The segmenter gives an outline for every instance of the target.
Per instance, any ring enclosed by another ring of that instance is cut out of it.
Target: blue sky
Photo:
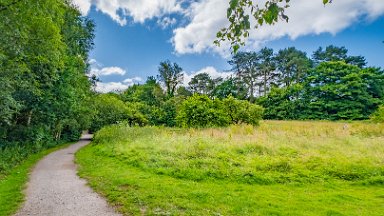
[[[230,67],[227,63],[229,56],[227,43],[219,48],[211,44],[219,27],[226,26],[225,13],[226,4],[224,0],[201,0],[185,6],[185,1],[171,0],[142,0],[140,4],[136,4],[129,0],[78,0],[80,9],[96,23],[96,32],[95,47],[90,56],[93,73],[98,74],[102,81],[99,85],[99,91],[121,90],[134,83],[143,82],[147,76],[156,76],[159,62],[168,59],[179,64],[185,71],[186,83],[195,73],[207,72],[213,76],[228,75],[227,71]],[[332,5],[325,7],[320,4],[309,3],[304,0],[297,0],[305,3],[298,5],[292,4],[289,15],[291,19],[288,24],[283,22],[271,27],[267,26],[252,32],[245,50],[257,50],[265,46],[272,48],[276,51],[290,46],[294,46],[310,54],[320,46],[334,45],[343,46],[349,49],[351,55],[362,55],[366,57],[370,66],[384,67],[383,55],[384,45],[384,1],[370,0],[340,0]]]

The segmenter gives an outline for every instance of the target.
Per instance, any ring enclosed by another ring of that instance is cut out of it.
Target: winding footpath
[[[112,216],[119,215],[112,208],[108,206],[107,202],[90,188],[85,180],[81,179],[77,176],[76,166],[74,162],[74,154],[82,147],[89,144],[91,136],[85,134],[79,142],[64,149],[52,153],[47,156],[38,163],[31,174],[26,193],[26,200],[23,206],[16,216],[36,215],[53,216]]]

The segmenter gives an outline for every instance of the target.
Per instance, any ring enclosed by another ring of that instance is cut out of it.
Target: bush
[[[223,103],[219,100],[212,100],[205,95],[199,95],[195,94],[187,99],[181,104],[180,109],[177,115],[176,120],[178,125],[182,127],[194,127],[196,128],[203,127],[220,126],[218,127],[227,126],[230,124],[230,120],[226,114],[223,108]]]
[[[243,123],[253,125],[257,125],[262,118],[263,113],[263,109],[262,107],[243,100],[238,100],[232,97],[229,97],[223,100],[216,99],[214,100],[210,99],[205,95],[194,95],[187,99],[181,106],[178,113],[177,118],[178,125],[184,127],[209,127],[216,126],[220,127],[227,126],[231,124],[241,124]]]
[[[379,123],[384,123],[384,105],[382,105],[371,115],[370,119],[374,122]]]
[[[242,100],[238,100],[234,98],[230,96],[222,101],[225,107],[226,112],[230,119],[233,124],[240,124],[244,123],[252,125],[258,125],[260,120],[262,119],[264,109],[260,106],[251,103],[247,101]]]
[[[124,102],[120,100],[116,97],[112,95],[106,94],[102,94],[104,95],[98,95],[95,99],[95,107],[97,111],[96,115],[94,117],[91,127],[90,131],[94,132],[98,130],[107,125],[119,123],[119,122],[127,120],[129,116],[129,111],[127,107],[124,103]]]

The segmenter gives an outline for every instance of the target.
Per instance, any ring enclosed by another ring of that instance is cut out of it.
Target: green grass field
[[[263,121],[259,127],[243,126],[236,126],[220,129],[131,128],[123,126],[113,126],[102,129],[96,136],[94,142],[77,153],[77,161],[80,166],[80,175],[89,180],[90,185],[97,191],[105,196],[118,210],[127,215],[382,215],[384,211],[384,125],[358,122],[350,123],[315,122],[295,122]]]

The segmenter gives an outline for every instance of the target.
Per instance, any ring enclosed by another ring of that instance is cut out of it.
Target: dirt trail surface
[[[74,162],[74,153],[82,147],[88,144],[90,139],[90,135],[84,135],[81,141],[65,149],[54,152],[47,156],[38,163],[31,174],[26,193],[26,201],[22,209],[15,216],[33,215],[54,216],[110,216],[119,215],[112,208],[108,207],[107,203],[104,199],[94,192],[86,185],[86,181],[77,176],[76,166]]]

